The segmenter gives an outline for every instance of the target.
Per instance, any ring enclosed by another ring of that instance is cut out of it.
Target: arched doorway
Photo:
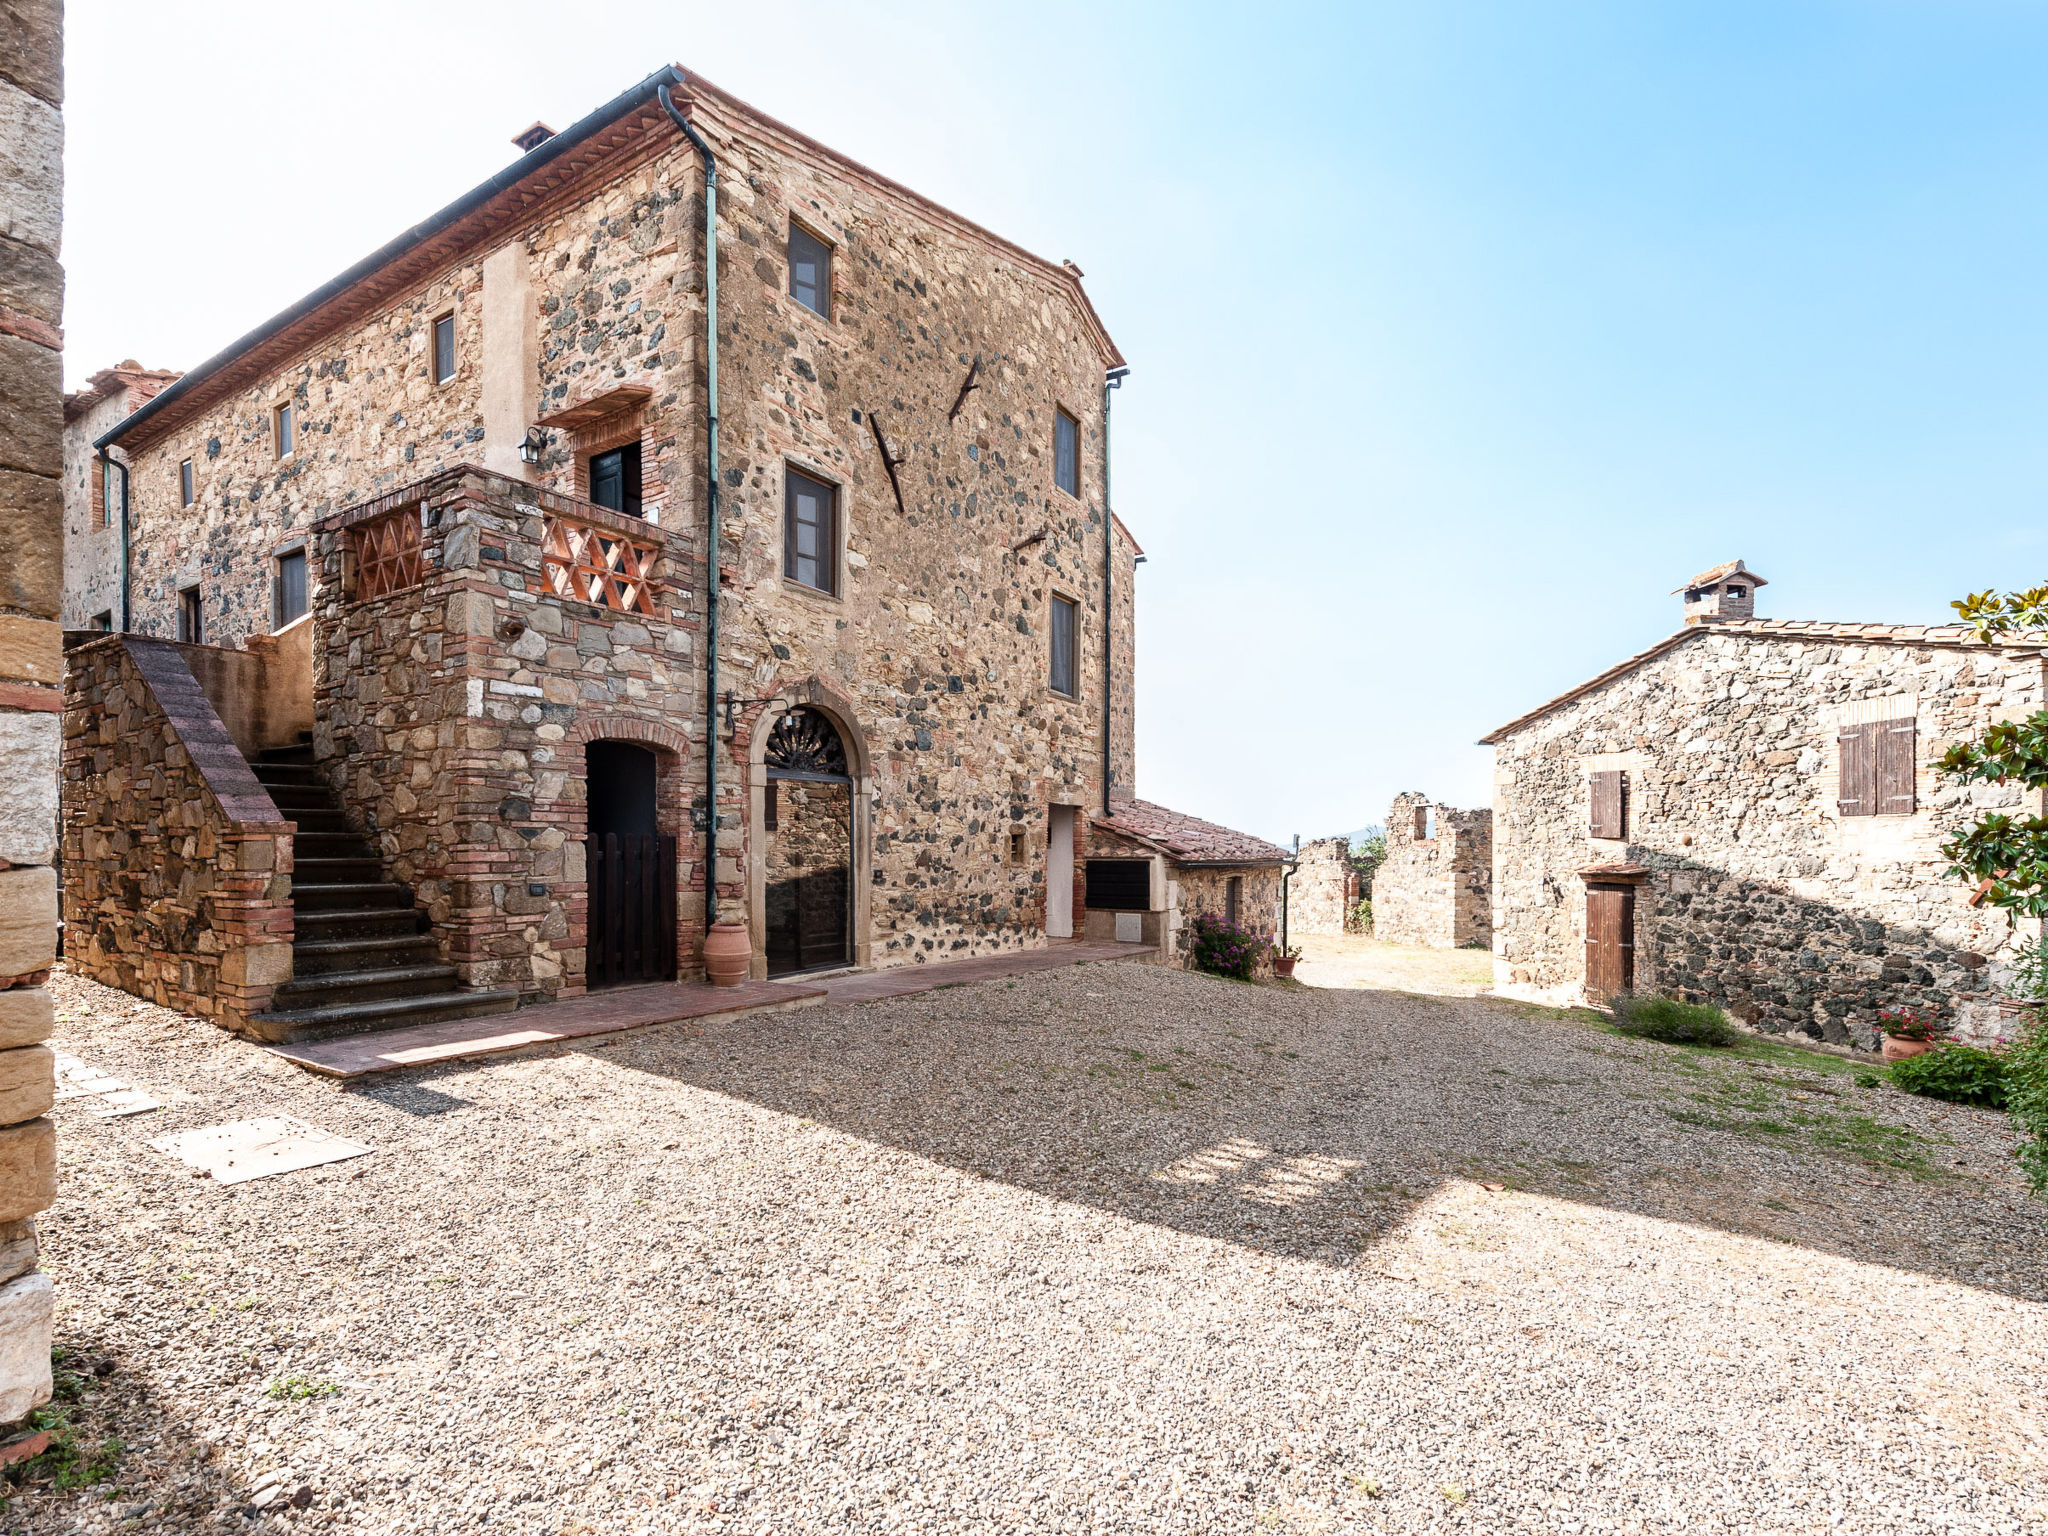
[[[586,972],[589,987],[672,980],[676,973],[676,839],[660,833],[657,822],[658,764],[655,752],[629,741],[598,740],[586,744],[587,881],[588,901]]]
[[[831,720],[822,712],[804,705],[779,715],[771,729],[764,754],[764,945],[766,969],[771,976],[843,966],[851,962],[854,787],[844,742]]]

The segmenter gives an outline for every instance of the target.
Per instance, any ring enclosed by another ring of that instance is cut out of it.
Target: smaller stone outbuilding
[[[1112,816],[1093,818],[1084,875],[1085,938],[1137,941],[1158,945],[1162,960],[1176,965],[1184,960],[1183,915],[1198,912],[1221,917],[1261,934],[1278,935],[1281,885],[1290,854],[1276,844],[1141,799],[1115,801]]]
[[[1386,820],[1386,858],[1374,877],[1371,894],[1374,936],[1388,942],[1439,948],[1486,947],[1492,939],[1492,810],[1460,809],[1432,802],[1426,795],[1411,792],[1397,796]]]
[[[1300,846],[1288,887],[1287,915],[1290,936],[1306,935],[1315,936],[1341,935],[1348,931],[1350,912],[1360,897],[1360,882],[1352,862],[1350,837],[1340,836],[1313,840]]]

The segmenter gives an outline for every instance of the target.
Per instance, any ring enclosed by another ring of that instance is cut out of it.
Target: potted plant
[[[1932,1016],[1904,1006],[1885,1009],[1879,1015],[1876,1026],[1883,1035],[1882,1054],[1885,1061],[1896,1061],[1920,1055],[1932,1049],[1947,1032],[1948,1026]]]
[[[1289,946],[1285,948],[1276,945],[1272,947],[1271,960],[1276,977],[1291,978],[1294,973],[1295,966],[1302,953],[1300,946]]]

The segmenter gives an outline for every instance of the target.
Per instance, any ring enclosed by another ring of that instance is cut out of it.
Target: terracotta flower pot
[[[1931,1040],[1913,1040],[1886,1036],[1881,1049],[1882,1058],[1886,1061],[1898,1061],[1923,1054],[1932,1049],[1935,1042]]]
[[[1292,978],[1299,957],[1278,957],[1273,962],[1275,971],[1278,976],[1284,978]]]
[[[711,985],[729,987],[740,985],[747,977],[752,948],[744,922],[717,922],[710,927],[703,942],[702,953],[707,979]]]

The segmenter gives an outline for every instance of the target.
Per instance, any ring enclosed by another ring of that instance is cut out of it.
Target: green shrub
[[[2004,1053],[2004,1076],[2008,1111],[2020,1138],[2020,1163],[2036,1194],[2048,1199],[2048,1022],[2038,1020],[2026,1027]]]
[[[1622,1034],[1674,1044],[1716,1046],[1734,1045],[1742,1036],[1722,1010],[1711,1005],[1689,1004],[1668,997],[1625,994],[1613,1000],[1614,1025]]]
[[[1368,899],[1361,899],[1354,903],[1350,911],[1347,924],[1347,931],[1355,933],[1365,934],[1371,931],[1373,923],[1372,902]]]
[[[2005,1108],[2007,1101],[2004,1057],[1999,1053],[1953,1042],[1894,1063],[1891,1068],[1892,1084],[1904,1091],[1963,1104],[1992,1108]]]

